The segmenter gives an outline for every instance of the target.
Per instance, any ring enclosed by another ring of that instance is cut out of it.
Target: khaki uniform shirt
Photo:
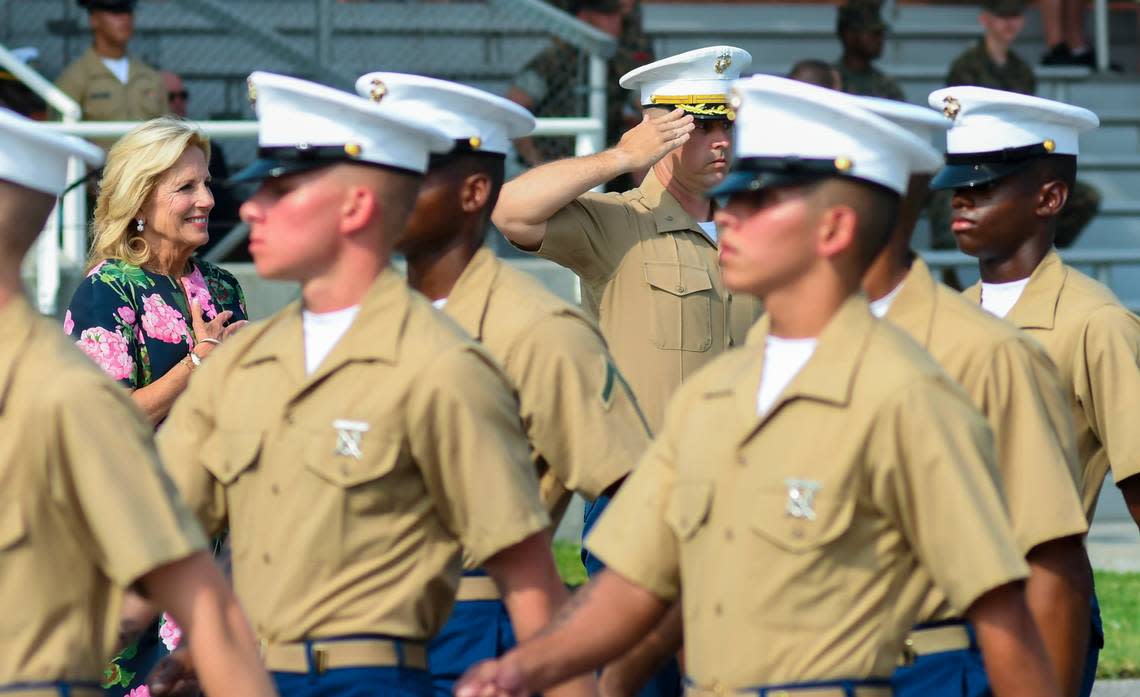
[[[1126,309],[1107,288],[1063,263],[1056,251],[1051,251],[1034,271],[1022,295],[1005,319],[1020,328],[1043,345],[1060,371],[1061,381],[1068,395],[1076,430],[1079,461],[1081,465],[1081,497],[1088,520],[1092,521],[1098,496],[1110,465],[1116,482],[1140,473],[1140,431],[1137,427],[1137,416],[1140,412],[1140,320]],[[965,291],[966,298],[980,304],[982,286],[978,284]]]
[[[57,324],[39,317],[26,302],[19,298],[0,308],[0,451],[0,685],[22,682],[99,680],[116,642],[123,589],[157,568],[206,548],[206,539],[157,461],[150,427],[143,422],[128,396],[68,342]]]
[[[615,366],[598,328],[578,310],[557,298],[532,277],[501,262],[489,249],[478,250],[450,293],[444,311],[488,350],[501,366],[518,394],[522,419],[539,477],[543,499],[554,520],[561,518],[573,490],[592,500],[628,474],[649,443],[648,431],[633,395]]]
[[[656,432],[662,424],[666,403],[678,385],[734,343],[741,343],[760,312],[759,301],[747,296],[731,297],[722,282],[717,260],[717,246],[665,188],[651,169],[641,187],[621,194],[586,193],[548,220],[545,238],[537,253],[572,270],[582,279],[582,303],[588,314],[597,319],[619,368],[627,376],[652,431]]]
[[[302,321],[299,304],[292,304],[267,321],[245,328],[204,363],[159,433],[160,451],[180,490],[212,534],[229,526],[235,589],[259,637],[273,643],[356,634],[380,634],[421,641],[435,633],[449,613],[460,576],[460,545],[479,563],[550,525],[537,495],[537,483],[511,390],[490,357],[407,285],[398,273],[386,268],[369,290],[352,325],[313,374],[305,375]]]
[[[84,120],[106,121],[121,120],[131,121],[152,119],[169,112],[167,94],[160,73],[137,58],[131,57],[129,61],[128,82],[124,84],[107,68],[93,48],[89,48],[83,55],[64,70],[57,80],[56,86],[81,105]]]
[[[664,429],[622,488],[588,540],[588,547],[616,572],[667,600],[682,595],[687,670],[697,684],[710,689],[835,679],[885,678],[891,675],[919,608],[916,600],[903,607],[897,591],[923,565],[960,613],[990,589],[1025,577],[1028,569],[1013,539],[1002,500],[994,484],[992,438],[984,420],[953,381],[906,335],[870,315],[865,299],[858,295],[845,303],[820,336],[814,354],[766,414],[756,415],[767,321],[756,324],[756,345],[729,352],[681,387],[670,406]]]
[[[996,463],[1019,550],[1025,555],[1041,543],[1086,533],[1088,527],[1078,493],[1079,471],[1074,430],[1066,396],[1058,380],[1056,369],[1042,347],[1023,333],[965,301],[957,292],[935,281],[923,260],[916,258],[885,318],[916,340],[965,390],[976,407],[985,415],[995,438]],[[920,621],[944,619],[954,616],[942,592],[935,587],[926,598],[932,613],[921,616]]]

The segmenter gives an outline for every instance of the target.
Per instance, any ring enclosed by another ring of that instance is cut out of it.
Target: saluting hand
[[[643,169],[650,167],[670,152],[688,141],[695,126],[694,117],[680,109],[674,109],[662,115],[653,116],[646,112],[641,123],[625,133],[615,149],[628,157],[628,171]]]
[[[480,662],[469,669],[456,684],[454,690],[455,697],[527,697],[534,691],[525,688],[521,674],[512,661],[499,659]]]

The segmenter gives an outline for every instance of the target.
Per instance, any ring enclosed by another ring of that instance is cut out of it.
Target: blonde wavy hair
[[[100,183],[93,224],[93,236],[87,264],[88,271],[107,259],[118,259],[137,266],[149,260],[150,251],[146,241],[136,231],[135,217],[153,193],[162,177],[177,161],[189,147],[200,147],[209,163],[211,145],[205,135],[190,123],[176,116],[163,116],[143,123],[118,140],[109,151]]]

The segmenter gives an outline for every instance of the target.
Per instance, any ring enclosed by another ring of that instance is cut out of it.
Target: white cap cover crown
[[[942,145],[947,131],[951,126],[951,121],[941,113],[931,109],[904,102],[873,97],[858,96],[854,99],[863,108],[888,120],[905,129],[927,143]],[[915,169],[915,173],[930,174],[936,171],[941,165],[940,161],[927,171]]]
[[[732,81],[751,65],[752,55],[743,49],[731,46],[712,46],[682,53],[637,68],[625,74],[619,81],[621,87],[631,90],[639,90],[641,105],[660,104],[721,104],[727,101],[726,96]]]
[[[306,157],[316,161],[345,161],[376,164],[421,174],[427,170],[429,152],[447,152],[454,144],[442,131],[423,121],[387,110],[351,94],[309,81],[265,72],[255,72],[249,76],[250,95],[259,119],[259,142],[262,157],[277,155],[291,160]]]
[[[941,166],[941,156],[932,146],[904,128],[862,108],[857,100],[829,89],[780,77],[764,75],[736,81],[732,105],[738,110],[735,138],[735,160],[745,170],[748,158],[760,158],[794,164],[801,161],[832,162],[834,174],[856,178],[882,185],[900,193],[905,193],[911,172],[930,172]]]
[[[75,137],[59,133],[7,109],[0,108],[0,179],[54,196],[61,195],[67,186],[67,165],[70,158],[78,158],[90,167],[98,167],[104,162],[104,153],[100,148]]]
[[[1096,128],[1100,124],[1096,114],[1087,109],[1038,97],[974,86],[961,86],[941,89],[930,93],[929,100],[931,107],[941,111],[953,122],[947,137],[947,154],[954,155],[984,153],[1041,145],[1048,154],[1079,155],[1079,133]]]
[[[525,136],[534,130],[536,121],[533,115],[523,107],[506,99],[466,85],[418,75],[383,72],[373,72],[361,76],[356,83],[356,91],[362,97],[378,104],[384,109],[399,112],[433,125],[455,141],[460,141],[474,151],[507,154],[511,140]]]

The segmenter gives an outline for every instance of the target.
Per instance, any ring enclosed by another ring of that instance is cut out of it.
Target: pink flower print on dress
[[[102,327],[95,326],[84,330],[75,344],[113,379],[120,380],[129,378],[134,368],[134,363],[129,351],[127,339],[117,331],[112,332]]]
[[[196,299],[206,320],[213,320],[217,314],[205,279],[199,267],[194,267],[193,271],[182,279],[182,283],[189,301]]]
[[[65,317],[63,321],[63,329],[66,335],[70,336],[73,331],[75,326],[71,311],[67,310]]]
[[[182,632],[180,628],[170,616],[167,612],[162,614],[162,623],[159,630],[159,635],[167,650],[171,652],[178,648],[181,642]]]
[[[147,685],[144,684],[132,689],[128,694],[127,697],[151,697],[151,694]]]
[[[89,278],[99,272],[108,262],[107,260],[104,260],[91,269],[86,275],[85,278]]]
[[[189,331],[184,318],[177,309],[166,304],[160,295],[152,294],[143,298],[143,314],[141,320],[142,328],[147,336],[168,343],[177,344],[189,339]]]
[[[136,314],[134,310],[127,306],[122,306],[117,309],[117,314],[122,320],[128,324],[133,324],[136,320]]]

